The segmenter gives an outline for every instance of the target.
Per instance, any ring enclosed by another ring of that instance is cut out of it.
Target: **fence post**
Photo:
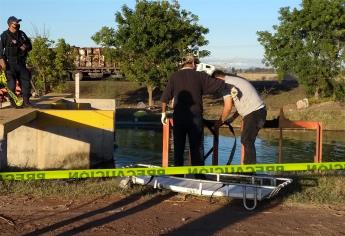
[[[162,167],[168,167],[169,148],[169,144],[170,130],[170,125],[171,119],[168,119],[168,121],[166,125],[163,125],[163,132],[162,137],[163,141],[162,156]]]

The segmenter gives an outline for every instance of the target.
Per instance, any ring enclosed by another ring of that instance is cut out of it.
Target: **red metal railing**
[[[292,121],[284,117],[283,109],[280,110],[279,123],[280,136],[279,143],[279,163],[283,162],[282,147],[282,140],[283,142],[282,133],[283,129],[290,128],[307,129],[316,131],[316,143],[315,148],[314,163],[318,163],[322,162],[322,151],[323,133],[322,124],[321,122],[309,121]]]
[[[322,162],[322,139],[323,135],[322,124],[321,122],[307,121],[292,121],[284,117],[283,111],[281,108],[280,115],[278,121],[277,126],[270,128],[279,128],[280,132],[279,143],[279,153],[278,162],[281,163],[283,162],[283,155],[282,151],[283,141],[283,129],[287,129],[291,128],[298,129],[307,129],[316,130],[316,145],[315,149],[314,162],[318,163]],[[162,167],[168,167],[169,149],[169,140],[171,127],[174,125],[172,119],[168,119],[168,124],[163,126],[163,139],[162,162]],[[213,148],[212,165],[218,165],[218,150],[219,134],[219,130],[214,130],[213,144]],[[242,144],[241,149],[241,159],[240,163],[243,164],[244,156],[244,148]],[[242,129],[242,123],[241,125],[241,131]],[[214,121],[210,121],[211,123]]]

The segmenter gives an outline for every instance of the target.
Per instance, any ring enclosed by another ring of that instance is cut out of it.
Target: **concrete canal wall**
[[[89,168],[96,164],[113,160],[114,135],[115,119],[115,101],[104,99],[87,100],[79,99],[78,103],[74,103],[69,99],[60,99],[51,103],[49,107],[45,104],[44,108],[53,108],[55,109],[24,109],[20,110],[10,109],[2,109],[0,114],[11,113],[6,121],[0,117],[0,129],[2,148],[0,153],[1,163],[1,169],[8,167],[16,167],[26,169],[70,169]],[[82,110],[74,110],[77,108]],[[107,110],[100,110],[103,108]]]

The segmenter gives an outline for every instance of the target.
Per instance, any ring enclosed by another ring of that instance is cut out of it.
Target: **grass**
[[[102,81],[82,81],[80,84],[80,98],[89,98],[112,99],[117,99],[121,100],[121,99],[131,95],[130,92],[135,93],[135,91],[141,90],[142,86],[137,83],[125,81],[119,81],[106,80]],[[67,82],[66,87],[64,92],[74,94],[74,82]]]
[[[7,195],[21,196],[28,195],[36,197],[57,197],[82,198],[90,196],[95,197],[109,195],[119,195],[126,196],[142,192],[144,196],[149,198],[161,193],[148,186],[140,186],[136,185],[131,188],[122,189],[118,187],[121,178],[102,178],[98,179],[67,180],[47,180],[25,181],[4,181],[0,182],[0,194]],[[291,177],[295,181],[280,195],[286,203],[298,203],[320,205],[330,205],[345,204],[345,180],[344,171],[337,171],[339,172],[306,173],[284,174],[284,177]]]
[[[28,195],[36,197],[56,197],[81,198],[90,196],[95,197],[110,195],[129,195],[141,192],[146,187],[140,186],[134,186],[130,188],[123,188],[119,187],[120,181],[123,179],[119,177],[117,178],[104,178],[82,179],[56,180],[42,180],[20,181],[0,181],[0,194],[5,195],[23,196]],[[155,195],[154,191],[144,191],[153,195]]]
[[[4,181],[0,182],[1,194],[28,195],[27,194],[39,197],[48,196],[58,196],[79,197],[90,194],[98,196],[101,195],[111,194],[115,192],[119,192],[118,184],[119,180],[115,178],[113,179],[93,179],[71,180],[43,180],[21,181]]]
[[[345,110],[343,106],[337,103],[328,103],[314,106],[314,107],[296,111],[292,110],[292,111],[287,110],[285,113],[288,118],[292,120],[298,120],[317,121],[321,121],[324,129],[331,130],[345,130]]]
[[[345,171],[328,171],[330,172],[312,173],[298,173],[291,177],[295,180],[288,190],[289,195],[286,201],[296,203],[303,203],[320,205],[327,204],[327,205],[340,204],[345,204]]]
[[[276,73],[252,73],[246,72],[248,73],[238,73],[238,75],[245,78],[249,80],[277,80],[278,77]]]
[[[282,107],[289,105],[295,105],[297,101],[302,99],[306,97],[306,93],[302,87],[298,87],[292,89],[288,91],[280,92],[272,94],[271,95],[270,91],[265,91],[264,95],[264,99],[265,103],[267,106],[268,110],[278,110]]]

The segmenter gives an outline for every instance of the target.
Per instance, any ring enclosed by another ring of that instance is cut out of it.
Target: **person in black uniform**
[[[203,130],[203,111],[202,96],[206,94],[213,94],[220,93],[224,96],[230,96],[231,86],[220,80],[210,77],[207,73],[196,71],[197,58],[196,58],[191,54],[189,54],[182,59],[182,68],[178,71],[172,74],[163,93],[161,98],[162,106],[162,116],[161,120],[164,126],[167,122],[166,111],[166,107],[170,100],[174,100],[173,123],[174,147],[174,166],[184,166],[184,153],[186,138],[187,134],[189,140],[191,159],[191,165],[198,166],[204,165]],[[221,118],[224,121],[227,117]]]
[[[19,22],[22,20],[12,16],[7,19],[8,28],[9,29],[3,32],[0,37],[0,60],[5,61],[6,74],[8,83],[8,88],[15,93],[16,81],[18,81],[21,87],[23,98],[23,106],[32,106],[29,99],[31,94],[30,87],[30,74],[26,66],[26,60],[28,53],[32,48],[31,41],[23,31],[19,30],[20,26]],[[11,105],[16,107],[15,103],[10,99]]]

